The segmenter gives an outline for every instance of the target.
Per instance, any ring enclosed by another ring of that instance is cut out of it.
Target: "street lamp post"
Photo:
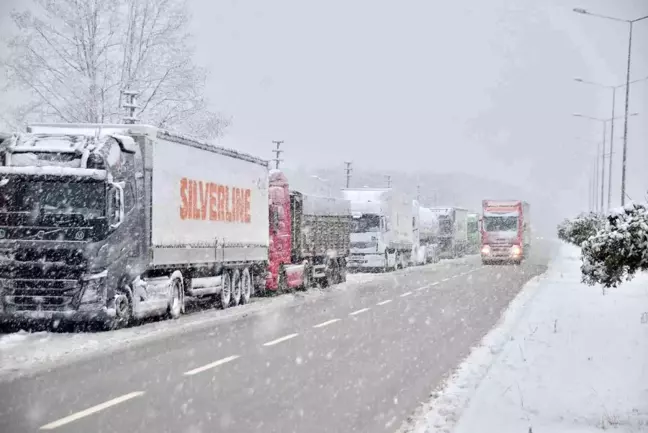
[[[596,17],[625,23],[629,25],[629,34],[628,49],[625,93],[624,130],[624,136],[622,164],[621,206],[625,205],[626,172],[627,150],[628,126],[629,109],[630,81],[632,46],[633,25],[637,22],[648,19],[648,15],[631,20],[622,19],[614,17],[592,13],[582,8],[574,8],[574,12],[581,14],[588,15]]]
[[[616,90],[626,86],[626,84],[612,85],[608,85],[596,82],[581,79],[580,77],[573,79],[577,82],[597,86],[603,88],[612,90],[612,103],[610,127],[610,155],[614,154],[614,130],[615,124],[614,120],[615,118],[616,96]],[[611,189],[612,180],[613,160],[610,156],[608,167],[608,185],[607,208],[609,210],[611,206],[611,195],[612,187]],[[647,77],[632,81],[628,84],[632,84],[648,80],[648,75]]]
[[[616,118],[613,117],[609,119],[602,119],[576,113],[573,116],[601,122],[603,126],[602,144],[602,148],[598,148],[597,155],[597,162],[600,157],[600,169],[601,173],[600,178],[600,201],[597,207],[602,214],[604,207],[605,176],[605,160],[606,148],[605,150],[607,131],[607,122],[613,122]],[[611,178],[608,183],[608,189],[611,189]],[[610,150],[610,161],[612,158],[612,150]],[[634,116],[639,113],[633,113],[629,116]],[[607,209],[609,210],[610,205],[608,201]]]

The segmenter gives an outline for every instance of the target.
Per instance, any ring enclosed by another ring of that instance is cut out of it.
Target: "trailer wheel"
[[[246,304],[250,302],[252,291],[252,279],[251,274],[248,267],[244,269],[241,275],[241,299],[240,304]]]
[[[223,270],[222,275],[222,281],[221,285],[222,285],[220,293],[220,304],[222,309],[226,309],[230,306],[232,291],[232,284],[230,272],[227,270]]]
[[[172,298],[167,311],[167,318],[172,319],[178,319],[181,315],[183,311],[184,296],[183,295],[184,291],[182,283],[180,278],[173,278],[171,282]]]
[[[233,271],[232,280],[232,295],[231,304],[234,306],[238,306],[241,302],[241,296],[242,292],[240,271],[237,269]]]
[[[339,283],[343,283],[347,281],[347,270],[346,261],[343,259],[341,259],[338,265]]]
[[[329,287],[335,284],[337,280],[337,270],[336,261],[329,259],[326,263],[324,272],[325,276],[322,281],[322,287]]]

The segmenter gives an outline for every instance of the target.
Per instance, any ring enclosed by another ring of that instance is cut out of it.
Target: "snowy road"
[[[395,431],[413,410],[428,397],[429,391],[451,371],[495,324],[503,311],[525,282],[546,269],[550,247],[546,244],[535,247],[535,256],[520,267],[481,266],[477,257],[445,264],[411,269],[361,281],[339,290],[282,302],[271,308],[258,308],[193,327],[99,357],[83,359],[0,384],[0,432],[51,430],[62,432],[185,432],[190,433],[222,431],[243,432],[364,432]]]

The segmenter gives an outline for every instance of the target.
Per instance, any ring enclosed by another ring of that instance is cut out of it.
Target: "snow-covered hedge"
[[[571,220],[567,219],[562,222],[558,227],[558,237],[562,240],[580,246],[585,241],[596,234],[600,228],[604,225],[605,219],[599,214],[591,212],[586,214],[584,213]]]
[[[606,224],[593,236],[582,243],[582,264],[581,269],[584,282],[590,285],[598,283],[606,287],[615,287],[625,280],[630,280],[636,272],[648,270],[648,208],[646,204],[631,203],[623,208],[612,212],[607,218]]]

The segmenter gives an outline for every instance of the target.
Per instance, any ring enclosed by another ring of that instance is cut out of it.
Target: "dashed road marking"
[[[444,282],[449,281],[450,278],[445,278],[440,281]]]
[[[291,339],[299,335],[298,333],[293,333],[277,339],[264,343],[263,346],[272,346]]]
[[[86,409],[52,422],[40,427],[40,430],[52,430],[70,423],[93,414],[104,410],[145,394],[143,391],[136,391],[123,395]]]
[[[406,292],[400,295],[400,297],[406,297],[412,294],[412,293],[413,292],[410,291]]]
[[[184,375],[191,376],[216,367],[232,361],[240,357],[238,355],[234,355],[216,361],[194,369],[188,371],[184,373]]]
[[[358,310],[357,310],[348,314],[351,316],[354,316],[360,314],[369,310],[369,308],[363,308]]]
[[[435,286],[439,284],[439,282],[434,282],[429,285],[431,287]]]
[[[320,328],[334,323],[340,321],[340,319],[339,319],[335,318],[337,319],[333,319],[314,325],[313,328]]]
[[[393,301],[390,299],[388,299],[377,303],[376,305],[380,306],[385,305]]]

